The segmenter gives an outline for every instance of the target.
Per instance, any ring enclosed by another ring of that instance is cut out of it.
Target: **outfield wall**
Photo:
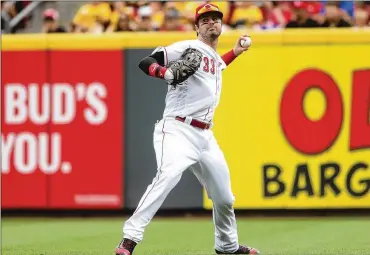
[[[136,65],[158,45],[167,45],[179,40],[194,38],[194,33],[130,33],[108,35],[4,35],[2,39],[1,127],[2,135],[2,209],[134,209],[147,186],[155,176],[156,166],[152,137],[155,122],[160,119],[163,111],[166,88],[161,81],[145,76]],[[224,73],[221,103],[216,113],[214,131],[230,167],[236,209],[311,209],[370,208],[370,30],[307,30],[274,32],[252,32],[253,48],[234,62]],[[197,180],[190,172],[186,172],[179,184],[170,194],[162,209],[210,209],[211,204]],[[231,32],[222,36],[218,50],[221,54],[232,48],[239,34]]]

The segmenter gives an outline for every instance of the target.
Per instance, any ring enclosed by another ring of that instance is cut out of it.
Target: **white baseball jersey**
[[[208,122],[212,121],[215,109],[219,103],[222,84],[222,70],[226,68],[226,65],[220,56],[209,46],[199,40],[189,40],[178,42],[166,47],[158,47],[153,53],[163,50],[166,65],[170,62],[179,59],[181,55],[187,48],[192,47],[202,52],[203,56],[202,62],[198,71],[175,89],[170,85],[167,93],[164,114],[164,118],[155,124],[153,135],[153,143],[156,155],[157,169],[156,176],[143,194],[134,213],[125,223],[123,229],[124,237],[137,242],[142,242],[145,229],[163,203],[167,196],[180,180],[183,172],[189,169],[193,172],[207,192],[208,196],[212,200],[213,208],[213,218],[215,226],[215,249],[230,254],[235,252],[239,248],[236,220],[233,206],[235,199],[232,191],[229,170],[226,160],[215,138],[212,130],[193,127],[188,123],[175,120],[174,116],[189,117]]]
[[[181,54],[189,47],[199,50],[203,55],[201,66],[195,74],[191,76],[185,81],[174,88],[173,86],[169,86],[166,98],[166,104],[163,117],[174,117],[178,116],[185,117],[189,116],[195,119],[206,122],[211,122],[214,115],[215,109],[219,103],[222,85],[222,71],[226,68],[226,64],[215,50],[208,45],[197,39],[193,40],[188,40],[177,42],[165,47],[159,47],[154,50],[153,53],[163,51],[165,59],[165,65],[180,58]]]

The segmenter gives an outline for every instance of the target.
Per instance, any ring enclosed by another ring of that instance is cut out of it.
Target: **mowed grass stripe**
[[[254,218],[250,219],[240,218],[238,222],[239,239],[241,243],[257,247],[265,255],[302,255],[306,254],[319,255],[351,254],[358,255],[370,255],[370,218],[349,219],[345,218],[300,219],[264,219]],[[124,218],[101,219],[91,218],[64,218],[58,219],[52,218],[40,219],[36,218],[20,219],[2,218],[2,254],[9,255],[23,254],[48,255],[85,255],[89,254],[110,255],[114,254],[114,249],[121,237]],[[138,245],[134,255],[164,255],[168,254],[175,255],[196,254],[203,255],[214,254],[214,226],[211,218],[196,219],[188,218],[167,219],[155,218],[146,230],[142,244]]]

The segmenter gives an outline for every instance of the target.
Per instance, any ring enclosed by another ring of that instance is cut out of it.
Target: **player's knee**
[[[226,195],[221,196],[217,198],[213,201],[216,206],[220,207],[224,207],[229,208],[233,207],[234,201],[234,196],[224,194]]]

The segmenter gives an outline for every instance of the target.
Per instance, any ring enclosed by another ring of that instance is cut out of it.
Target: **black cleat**
[[[216,252],[216,254],[260,254],[259,250],[258,250],[255,248],[250,247],[246,246],[239,245],[239,246],[238,250],[232,253],[222,252],[215,250]]]

